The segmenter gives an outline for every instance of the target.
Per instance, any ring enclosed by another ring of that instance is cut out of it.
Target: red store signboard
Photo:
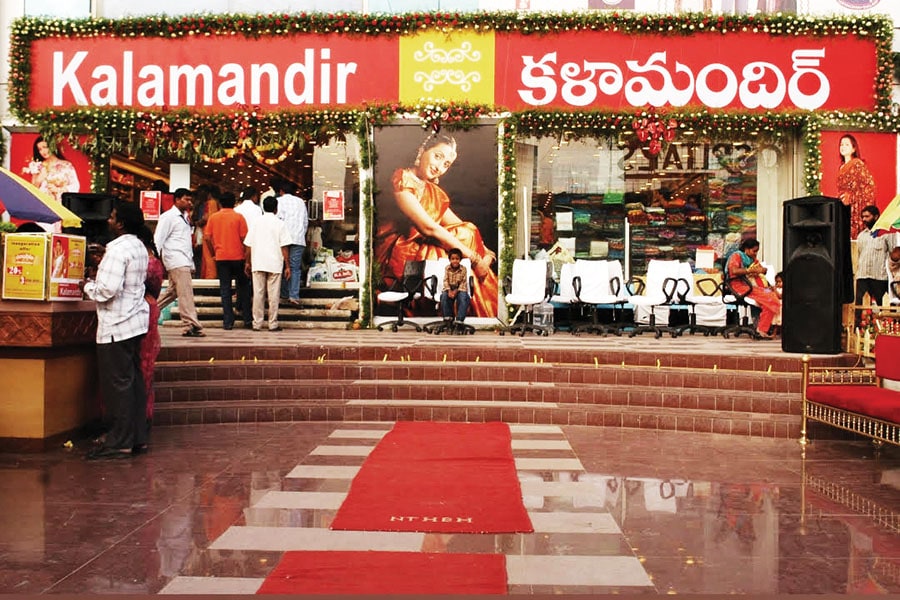
[[[543,108],[578,110],[617,110],[648,106],[686,106],[733,110],[826,110],[869,111],[875,109],[877,72],[876,40],[854,36],[780,36],[749,32],[722,33],[706,32],[689,35],[628,34],[608,31],[572,31],[549,35],[457,31],[445,36],[443,54],[431,51],[429,55],[449,57],[467,40],[493,41],[491,57],[469,53],[464,61],[449,66],[477,76],[478,86],[487,86],[496,106],[516,110]],[[293,108],[356,107],[365,102],[412,102],[431,96],[426,84],[412,90],[416,97],[400,97],[400,76],[410,78],[414,69],[448,70],[448,64],[417,64],[423,54],[412,43],[403,45],[408,56],[401,56],[400,37],[389,35],[357,36],[300,34],[294,36],[253,38],[216,36],[181,38],[44,38],[33,43],[30,109],[35,111],[95,106],[136,110],[172,110],[221,111],[248,105],[267,110]],[[460,88],[457,96],[444,100],[466,100],[468,90]]]
[[[602,109],[649,106],[704,106],[715,109],[816,110],[874,110],[877,67],[875,41],[848,36],[829,38],[794,36],[773,36],[742,32],[725,34],[706,33],[689,36],[631,35],[614,32],[567,32],[552,36],[497,35],[496,68],[498,75],[495,104],[517,110],[540,107]]]

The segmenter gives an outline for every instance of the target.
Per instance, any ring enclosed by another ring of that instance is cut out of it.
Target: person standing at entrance
[[[288,250],[289,256],[289,264],[291,273],[282,284],[282,297],[287,296],[290,303],[294,305],[300,305],[299,293],[302,275],[302,260],[305,248],[308,223],[308,213],[305,201],[294,194],[296,187],[292,182],[278,179],[272,182],[278,200],[277,217],[283,221],[292,240]]]
[[[133,456],[133,448],[143,448],[147,445],[148,427],[146,416],[146,391],[141,370],[140,348],[142,340],[148,331],[150,308],[145,299],[145,282],[149,262],[147,249],[137,236],[144,223],[143,216],[138,204],[120,200],[112,210],[108,220],[110,232],[114,239],[108,245],[98,268],[96,279],[84,283],[84,291],[88,298],[95,301],[98,323],[96,337],[99,378],[105,405],[112,424],[102,445],[85,456],[89,460],[127,458]]]
[[[192,197],[190,191],[184,188],[178,188],[174,193],[174,205],[160,216],[154,236],[154,241],[168,276],[166,291],[159,297],[158,304],[160,311],[177,298],[180,317],[186,329],[182,332],[185,337],[201,337],[205,335],[199,322],[193,296],[192,277],[194,266],[191,225],[188,216],[192,205]]]
[[[244,270],[244,240],[247,236],[248,228],[244,217],[234,210],[235,196],[230,192],[224,192],[220,198],[221,208],[210,216],[207,225],[204,240],[215,259],[223,312],[223,329],[229,330],[233,329],[235,317],[232,301],[232,280],[235,280],[238,306],[246,328],[251,328],[251,316],[249,280]]]
[[[268,327],[270,331],[279,331],[278,319],[279,299],[283,272],[286,279],[290,278],[289,249],[292,243],[292,237],[288,232],[284,222],[276,217],[278,202],[274,196],[269,196],[263,200],[264,215],[256,220],[244,240],[246,247],[245,272],[253,278],[253,317],[252,328],[256,331],[262,330],[266,299],[269,304]]]
[[[240,193],[240,202],[235,206],[234,210],[243,216],[247,224],[248,229],[252,226],[254,221],[263,214],[262,208],[260,205],[260,198],[258,190],[254,187],[248,186]]]
[[[891,235],[876,236],[877,232],[871,231],[880,214],[879,209],[874,205],[864,206],[860,213],[860,217],[863,227],[856,239],[858,255],[857,266],[855,304],[861,305],[867,292],[872,304],[880,305],[884,296],[888,291],[888,282],[887,261],[891,248]]]

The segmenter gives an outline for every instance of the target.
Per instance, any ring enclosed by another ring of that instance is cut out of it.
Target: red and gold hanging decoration
[[[638,139],[642,142],[648,142],[648,150],[651,155],[656,155],[662,150],[662,141],[671,142],[675,139],[678,125],[677,121],[673,118],[666,119],[662,117],[657,113],[655,108],[652,107],[637,114],[631,125]]]

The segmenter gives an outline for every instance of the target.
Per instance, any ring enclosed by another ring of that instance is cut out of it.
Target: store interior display
[[[538,179],[532,199],[531,253],[558,243],[569,251],[574,258],[627,260],[627,276],[643,276],[651,259],[684,260],[694,263],[698,249],[712,249],[719,260],[736,250],[743,238],[756,236],[757,211],[757,165],[754,147],[745,143],[672,144],[662,156],[651,156],[626,144],[624,155],[616,161],[603,154],[616,152],[600,142],[592,155],[582,145],[567,154],[565,144],[553,143],[547,147],[538,146],[538,162],[546,162],[538,170]],[[623,182],[625,194],[609,191],[617,181]],[[555,181],[563,181],[569,189],[553,190]],[[618,173],[603,173],[612,163],[617,165]],[[689,160],[675,160],[679,152],[686,155],[693,153]],[[592,181],[598,192],[589,192]],[[588,191],[573,189],[587,186]],[[679,168],[691,164],[690,170]],[[722,268],[720,261],[713,270]]]

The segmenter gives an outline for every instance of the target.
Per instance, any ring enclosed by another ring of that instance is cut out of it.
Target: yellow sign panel
[[[2,299],[42,300],[46,299],[47,257],[48,235],[39,233],[7,233],[4,238],[3,282],[2,293]]]
[[[494,33],[454,32],[447,34],[435,31],[400,37],[400,102],[413,104],[424,98],[459,102],[466,101],[477,104],[492,104],[494,100]]]

